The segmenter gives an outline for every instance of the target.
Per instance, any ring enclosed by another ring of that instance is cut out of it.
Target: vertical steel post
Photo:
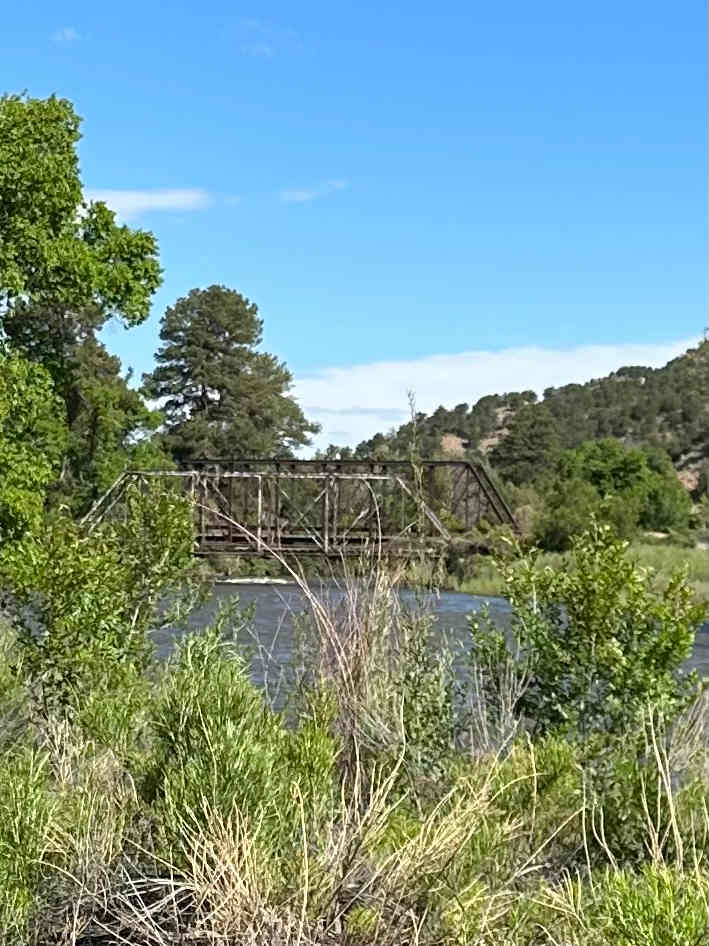
[[[469,467],[466,467],[465,472],[465,482],[464,486],[465,492],[464,494],[465,498],[465,511],[464,518],[466,531],[470,531],[472,527],[470,522],[469,503],[470,479],[470,471]]]
[[[206,485],[203,483],[202,495],[199,507],[199,520],[200,540],[201,544],[205,542],[205,515],[206,493]],[[199,498],[199,489],[197,492]]]
[[[325,488],[323,498],[323,514],[322,518],[323,524],[323,545],[325,554],[327,555],[329,551],[329,494],[331,481],[331,477],[328,476],[325,482]]]
[[[257,551],[260,552],[262,548],[262,508],[263,504],[262,483],[262,478],[261,474],[257,474],[258,485],[257,506]]]
[[[274,481],[275,492],[274,501],[275,535],[274,534],[275,547],[279,552],[281,548],[281,524],[280,505],[281,501],[280,492],[280,483],[277,472]]]
[[[233,497],[234,485],[234,477],[229,475],[228,507],[228,543],[230,547],[234,544],[233,521],[235,518]]]

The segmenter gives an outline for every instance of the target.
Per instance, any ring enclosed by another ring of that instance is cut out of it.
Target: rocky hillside
[[[659,369],[637,366],[624,366],[606,377],[585,383],[547,389],[540,401],[533,391],[488,395],[472,406],[464,403],[449,409],[440,407],[430,415],[418,414],[417,433],[420,452],[430,456],[448,452],[462,456],[483,454],[503,473],[513,453],[546,449],[552,443],[563,449],[577,446],[584,441],[613,437],[628,443],[656,444],[668,452],[678,470],[686,472],[691,480],[709,453],[709,339]],[[405,456],[411,443],[412,424],[408,423],[389,434],[378,434],[358,446],[356,456]]]

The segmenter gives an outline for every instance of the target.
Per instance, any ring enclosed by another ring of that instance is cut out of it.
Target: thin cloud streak
[[[342,179],[324,181],[312,187],[294,188],[290,188],[282,189],[280,193],[281,201],[285,203],[303,203],[327,196],[345,189],[349,186],[349,181]]]
[[[275,50],[273,46],[268,43],[262,42],[250,43],[242,44],[241,49],[242,53],[253,57],[271,59],[275,54]]]
[[[266,59],[270,59],[281,52],[303,48],[298,34],[295,30],[278,26],[266,20],[255,18],[244,18],[240,22],[241,31],[244,35],[244,40],[240,46],[242,54]]]
[[[314,448],[324,448],[330,443],[352,447],[377,432],[385,432],[408,419],[407,392],[414,391],[417,410],[429,413],[442,404],[449,409],[462,402],[471,405],[484,395],[532,389],[541,397],[545,389],[603,377],[625,365],[639,365],[658,368],[700,342],[698,337],[673,342],[652,344],[584,345],[566,349],[556,349],[528,346],[491,351],[471,351],[430,356],[414,360],[378,362],[331,368],[295,377],[293,392],[301,405],[314,405],[309,414],[322,423],[322,431],[314,440]],[[344,426],[348,437],[342,437]]]
[[[80,34],[74,27],[68,26],[56,30],[52,36],[53,41],[57,43],[69,43],[74,42],[80,39]]]
[[[304,409],[308,415],[326,416],[324,415],[345,417],[350,416],[361,416],[372,415],[378,418],[387,417],[393,421],[397,421],[406,414],[405,410],[397,408],[379,407],[364,407],[356,406],[340,408],[321,406],[306,406]]]
[[[105,202],[110,209],[114,210],[120,219],[128,220],[149,212],[192,211],[205,209],[211,205],[213,199],[206,190],[199,188],[173,189],[110,189],[90,189],[86,193],[88,200]]]

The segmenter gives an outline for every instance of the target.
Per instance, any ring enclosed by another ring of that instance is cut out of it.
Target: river
[[[252,670],[254,682],[260,686],[266,684],[270,691],[277,689],[279,675],[292,664],[296,650],[296,634],[293,617],[308,611],[308,605],[300,589],[293,583],[245,583],[217,582],[207,603],[191,615],[187,628],[198,629],[212,622],[220,605],[234,601],[238,595],[239,607],[253,606],[253,615],[247,627],[242,629],[236,639],[253,651]],[[467,636],[467,616],[482,609],[487,602],[491,613],[503,626],[510,609],[507,601],[501,598],[480,597],[453,591],[442,591],[439,595],[427,597],[426,606],[435,617],[437,632],[446,637],[458,651]],[[693,653],[687,665],[697,669],[702,676],[709,676],[709,625],[705,624],[697,633]],[[170,654],[181,634],[175,630],[163,630],[153,634],[158,655],[165,658]],[[334,582],[313,589],[336,607],[344,595]],[[420,604],[414,592],[404,589],[399,594],[403,608],[415,608]]]

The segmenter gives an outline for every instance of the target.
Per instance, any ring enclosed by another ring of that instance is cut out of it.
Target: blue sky
[[[129,333],[110,326],[105,342],[139,373],[150,368],[163,308],[191,288],[218,282],[234,287],[258,303],[265,322],[265,347],[285,359],[296,377],[295,394],[324,426],[323,439],[354,440],[405,416],[407,387],[416,390],[420,408],[472,400],[486,392],[583,380],[637,356],[659,365],[699,335],[706,320],[705,19],[699,4],[601,0],[592,6],[555,2],[401,4],[260,3],[52,3],[42,1],[5,10],[2,89],[67,96],[84,118],[81,163],[86,188],[107,198],[130,224],[155,230],[166,276],[147,324]]]

